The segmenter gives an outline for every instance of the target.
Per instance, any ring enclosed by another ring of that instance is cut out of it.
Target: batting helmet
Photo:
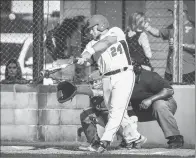
[[[109,28],[109,23],[107,19],[107,18],[102,15],[93,15],[88,21],[88,27],[86,28],[90,28],[96,25],[98,25],[97,29],[100,31],[103,31]]]

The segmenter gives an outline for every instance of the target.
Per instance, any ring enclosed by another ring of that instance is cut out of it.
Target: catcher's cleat
[[[99,142],[100,141],[96,140],[94,142],[89,145],[90,144],[86,145],[82,145],[78,147],[79,150],[86,151],[97,152],[97,150],[99,146]]]
[[[87,151],[96,152],[96,149],[91,145],[87,146],[79,146],[78,149],[83,151]]]
[[[108,147],[109,143],[108,141],[101,141],[95,144],[92,144],[88,146],[81,146],[80,145],[79,150],[88,151],[94,152],[101,153],[105,152],[107,147]]]

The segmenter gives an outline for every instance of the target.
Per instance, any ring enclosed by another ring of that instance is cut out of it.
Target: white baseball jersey
[[[100,72],[100,73],[104,74],[113,70],[120,69],[124,67],[128,67],[128,58],[130,59],[131,58],[126,56],[129,54],[128,52],[128,48],[125,35],[123,31],[120,28],[116,27],[112,27],[104,36],[103,34],[100,38],[100,40],[108,36],[116,36],[117,38],[117,43],[113,44],[100,55],[94,54],[93,56],[98,65]],[[87,49],[93,46],[93,45],[99,41],[91,40],[87,45],[85,50],[84,51],[84,52],[89,50]],[[127,55],[125,53],[127,50]]]

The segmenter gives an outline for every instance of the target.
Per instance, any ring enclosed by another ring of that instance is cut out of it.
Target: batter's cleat
[[[168,137],[169,141],[167,143],[169,144],[168,148],[171,149],[175,149],[183,147],[184,143],[184,141],[183,136],[179,135],[175,135],[177,136],[172,136]]]
[[[142,146],[147,140],[147,138],[145,136],[141,135],[140,135],[139,139],[133,142],[133,148],[139,149],[143,147]]]
[[[96,152],[101,153],[105,152],[107,147],[109,146],[110,142],[108,141],[100,141],[99,145]]]

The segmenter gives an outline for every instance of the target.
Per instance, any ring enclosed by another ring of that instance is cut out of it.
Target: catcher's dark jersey
[[[132,95],[130,101],[133,107],[138,107],[138,106],[142,101],[143,100],[148,98],[158,93],[164,88],[168,88],[173,89],[168,82],[161,77],[158,73],[145,70],[142,70],[141,74],[140,75],[140,80],[137,82],[135,84]]]

